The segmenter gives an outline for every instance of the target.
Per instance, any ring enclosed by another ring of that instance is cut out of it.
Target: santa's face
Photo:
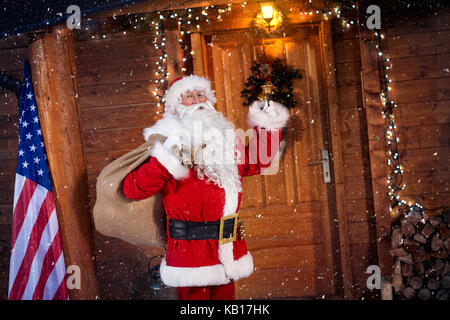
[[[196,90],[188,90],[181,95],[182,100],[181,103],[185,106],[190,106],[194,104],[203,103],[201,102],[206,102],[207,99],[206,94],[204,91]]]

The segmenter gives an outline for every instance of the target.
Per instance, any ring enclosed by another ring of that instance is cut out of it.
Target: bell
[[[270,96],[274,93],[274,88],[276,87],[270,82],[272,81],[266,81],[264,85],[261,86],[262,90],[262,93],[258,96],[258,100],[262,101],[266,99],[267,99],[268,102],[270,100]]]

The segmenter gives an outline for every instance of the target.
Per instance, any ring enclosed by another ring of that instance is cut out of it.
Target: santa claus
[[[273,101],[256,101],[249,107],[249,123],[255,131],[250,145],[256,148],[244,147],[236,133],[233,124],[214,108],[216,99],[210,83],[206,78],[192,75],[174,81],[165,94],[165,112],[162,118],[152,126],[143,130],[146,141],[152,134],[158,134],[168,137],[164,143],[158,143],[150,150],[150,160],[130,173],[123,182],[123,192],[126,197],[132,199],[143,199],[161,192],[167,219],[167,234],[168,238],[166,255],[160,266],[160,273],[163,283],[169,286],[177,287],[178,299],[234,299],[234,281],[247,277],[252,273],[254,268],[252,256],[248,251],[239,226],[237,212],[241,201],[242,177],[259,174],[268,167],[278,148],[282,130],[289,117],[289,113],[285,107]],[[269,161],[260,155],[267,153]]]

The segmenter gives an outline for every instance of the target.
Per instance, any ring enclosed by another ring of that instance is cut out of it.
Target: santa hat
[[[211,102],[214,105],[217,101],[215,97],[214,92],[211,88],[211,84],[209,80],[203,77],[198,76],[194,75],[190,75],[182,78],[178,78],[172,81],[172,82],[165,94],[163,100],[165,103],[165,110],[170,112],[176,106],[181,102],[181,95],[185,92],[189,90],[200,90],[205,92],[207,100]]]

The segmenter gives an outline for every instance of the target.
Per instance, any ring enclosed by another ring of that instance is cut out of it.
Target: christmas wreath
[[[281,59],[276,59],[272,61],[266,61],[259,63],[255,61],[251,67],[252,75],[246,80],[245,89],[241,91],[241,97],[245,98],[244,105],[247,106],[251,105],[255,100],[262,100],[266,98],[266,94],[270,94],[270,99],[280,103],[289,108],[295,107],[296,103],[293,92],[293,79],[298,79],[303,78],[299,70],[287,65],[283,63]]]

